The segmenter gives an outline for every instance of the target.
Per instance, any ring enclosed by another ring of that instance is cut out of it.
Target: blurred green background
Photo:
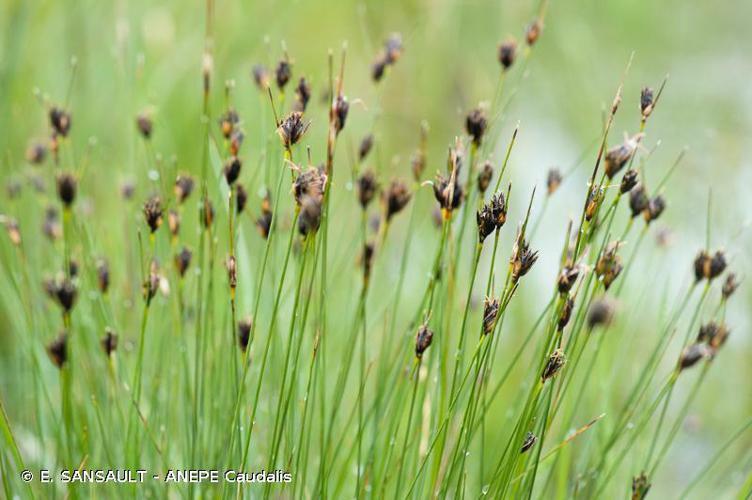
[[[648,150],[660,143],[647,165],[647,180],[656,184],[685,145],[688,153],[665,190],[669,208],[659,225],[670,232],[669,245],[645,244],[628,288],[643,300],[625,304],[622,312],[635,338],[625,357],[641,355],[640,333],[654,330],[660,298],[674,299],[691,279],[690,261],[705,239],[707,200],[712,190],[711,247],[724,247],[743,283],[726,315],[733,332],[719,368],[712,371],[655,487],[656,498],[672,497],[725,438],[752,413],[750,326],[752,322],[752,295],[747,278],[752,265],[752,159],[751,31],[752,1],[725,2],[552,0],[548,8],[544,31],[525,69],[511,76],[504,89],[510,101],[492,158],[498,163],[514,125],[520,123],[520,136],[509,168],[519,202],[537,184],[542,191],[548,167],[570,169],[584,151],[593,153],[568,176],[559,195],[552,199],[534,245],[546,249],[532,278],[540,287],[552,283],[567,217],[576,217],[604,115],[632,52],[635,58],[625,83],[624,99],[610,143],[638,129],[638,92],[643,85],[658,86],[665,75],[671,75],[643,142]],[[464,114],[478,103],[492,99],[498,76],[496,45],[509,36],[520,38],[539,6],[529,1],[388,0],[382,1],[327,0],[323,1],[217,1],[213,26],[214,83],[212,106],[216,117],[223,105],[221,82],[235,80],[232,100],[244,120],[246,175],[254,180],[250,210],[257,211],[264,181],[253,173],[253,164],[263,164],[272,130],[267,102],[253,84],[249,70],[257,61],[272,67],[281,56],[284,42],[294,64],[294,78],[306,74],[315,88],[310,139],[314,160],[323,159],[326,116],[319,98],[327,85],[327,51],[348,43],[344,90],[354,104],[337,162],[343,172],[349,171],[349,158],[361,137],[376,126],[377,150],[373,160],[385,176],[409,177],[409,158],[417,143],[421,120],[430,123],[428,174],[443,167],[446,148],[463,130]],[[143,200],[156,185],[146,181],[149,169],[133,124],[136,113],[149,108],[155,117],[154,147],[166,160],[175,157],[179,169],[198,173],[201,159],[201,64],[205,38],[205,15],[203,2],[1,0],[0,5],[0,149],[3,181],[28,180],[42,173],[49,183],[52,175],[23,161],[28,141],[47,135],[46,111],[40,100],[63,103],[68,93],[73,119],[73,139],[79,159],[91,151],[81,189],[101,254],[113,254],[134,234],[123,233],[119,183],[138,179],[137,200]],[[397,65],[377,87],[370,81],[370,62],[390,32],[401,32],[406,50]],[[413,253],[415,294],[423,285],[421,258],[432,254],[435,236],[429,217],[424,218]],[[509,327],[514,333],[538,314],[540,298],[532,286],[523,290]],[[0,311],[0,349],[7,360],[13,351],[11,310]],[[44,272],[55,271],[42,249],[31,249]],[[22,208],[38,227],[43,208],[26,204]],[[347,301],[355,281],[334,292],[333,300]],[[260,239],[249,233],[247,243],[253,256],[259,255]],[[0,386],[13,386],[11,371],[0,368]],[[520,219],[522,202],[512,205],[510,222]],[[702,491],[717,491],[726,479],[718,477]],[[341,228],[344,235],[358,235],[352,220]],[[418,201],[428,209],[434,204],[427,190]],[[397,266],[399,246],[393,246],[387,258]],[[246,309],[253,299],[247,290],[239,299]],[[77,59],[77,72],[71,86],[71,57]],[[747,451],[740,463],[749,469],[752,458]],[[399,221],[394,230],[400,238],[406,221]],[[124,216],[138,218],[138,205]],[[738,447],[752,447],[749,435]],[[9,209],[5,193],[1,209]]]

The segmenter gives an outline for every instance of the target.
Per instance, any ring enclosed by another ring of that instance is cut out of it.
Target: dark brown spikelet
[[[727,262],[725,254],[721,249],[715,252],[710,261],[708,273],[708,279],[711,280],[721,275],[725,270],[727,266]]]
[[[334,128],[337,135],[342,131],[345,125],[349,112],[349,103],[346,97],[342,95],[338,95],[335,99],[333,104],[334,118]]]
[[[184,246],[174,257],[174,264],[177,271],[180,277],[184,277],[187,270],[191,262],[192,257],[192,253],[190,249]]]
[[[704,343],[715,353],[727,340],[730,332],[727,326],[723,323],[719,324],[713,321],[711,321],[700,327],[697,339],[697,343]]]
[[[237,180],[240,174],[242,167],[242,162],[237,156],[233,156],[228,159],[225,164],[223,168],[223,173],[228,184],[228,185],[232,186]]]
[[[630,138],[627,138],[624,143],[614,147],[607,151],[604,158],[604,171],[609,179],[613,178],[626,164],[634,154],[642,136],[640,133]]]
[[[385,58],[388,64],[391,65],[395,64],[399,59],[403,51],[403,44],[401,35],[398,33],[392,33],[384,43],[384,50]]]
[[[235,289],[237,286],[237,263],[236,259],[233,255],[229,255],[226,260],[225,264],[228,276],[228,284],[231,289]]]
[[[552,378],[559,372],[566,362],[566,357],[564,354],[563,350],[559,348],[552,352],[543,370],[541,377],[542,382]]]
[[[109,288],[110,284],[110,269],[107,260],[103,259],[99,259],[96,264],[96,268],[97,280],[98,287],[101,293],[106,294]]]
[[[156,260],[152,260],[149,273],[142,285],[143,296],[147,306],[148,307],[159,289],[160,279],[158,272],[158,266]]]
[[[520,454],[523,454],[529,450],[534,446],[537,441],[537,437],[531,432],[528,432],[525,437],[520,450]]]
[[[371,151],[374,143],[374,138],[373,134],[369,134],[364,136],[360,143],[358,153],[359,161],[362,162],[364,161]]]
[[[79,265],[77,260],[73,259],[72,258],[69,262],[68,267],[68,271],[71,278],[75,278],[78,277],[79,271]]]
[[[298,219],[298,228],[300,233],[304,236],[315,233],[320,226],[321,218],[322,198],[305,195],[302,199],[300,205],[300,211]]]
[[[727,276],[722,288],[722,295],[724,300],[728,300],[730,297],[735,292],[739,285],[735,274],[730,272]]]
[[[567,297],[559,316],[557,327],[559,332],[563,331],[566,326],[570,321],[574,305],[574,301],[572,297]]]
[[[16,246],[19,246],[21,242],[21,235],[19,226],[17,220],[9,217],[4,219],[4,225],[9,238],[12,244]]]
[[[59,369],[62,369],[68,359],[67,338],[67,333],[63,330],[56,339],[49,343],[46,349],[49,356],[54,365]]]
[[[302,207],[302,202],[305,197],[310,197],[319,199],[323,197],[326,184],[327,177],[320,168],[310,167],[308,169],[300,173],[296,178],[293,184],[293,194],[298,205]]]
[[[100,342],[103,350],[107,357],[111,357],[112,353],[116,351],[118,344],[118,335],[110,328],[106,326],[105,332]]]
[[[61,275],[54,279],[48,280],[45,283],[45,289],[48,295],[54,300],[55,300],[65,313],[69,313],[75,304],[77,297],[77,287],[74,281],[67,277]]]
[[[705,250],[701,250],[698,254],[693,263],[695,278],[697,282],[709,278],[710,269],[710,265],[712,258]]]
[[[602,281],[606,290],[608,290],[611,285],[619,275],[623,269],[621,259],[617,253],[619,244],[618,242],[612,242],[598,260],[595,267],[595,273]]]
[[[416,336],[415,353],[417,358],[422,358],[423,353],[430,347],[433,337],[433,331],[429,329],[427,325],[423,323],[418,329]]]
[[[459,172],[457,168],[449,178],[441,174],[437,174],[433,186],[435,198],[443,212],[449,213],[460,206],[464,196],[462,187],[458,179]]]
[[[168,227],[170,232],[173,237],[177,237],[179,233],[181,224],[181,218],[179,212],[171,208],[168,212]]]
[[[395,179],[391,183],[388,189],[383,194],[385,209],[385,214],[387,222],[391,220],[392,217],[404,209],[410,200],[412,195],[408,187],[401,180]]]
[[[615,307],[613,302],[607,298],[595,299],[589,309],[587,318],[588,326],[591,329],[602,325],[606,326],[610,324],[614,317]]]
[[[260,90],[265,91],[269,86],[269,76],[268,71],[264,65],[260,64],[255,64],[251,71],[251,75],[256,85]]]
[[[478,189],[481,194],[485,193],[489,186],[493,176],[494,171],[492,165],[490,161],[486,161],[481,167],[477,177],[477,183]]]
[[[651,485],[644,471],[640,475],[633,477],[632,482],[632,491],[631,500],[642,500],[646,497]]]
[[[474,109],[466,116],[465,127],[468,134],[472,139],[473,144],[477,147],[481,144],[488,125],[486,116],[484,110],[481,108]]]
[[[136,125],[139,132],[144,139],[150,139],[153,131],[153,122],[150,116],[146,113],[140,113],[136,118]]]
[[[364,246],[362,255],[361,260],[363,267],[364,279],[367,283],[370,277],[373,263],[373,258],[375,254],[375,246],[373,242],[367,242]]]
[[[237,183],[235,187],[236,209],[237,214],[241,214],[246,206],[248,198],[248,194],[245,188],[241,183]]]
[[[486,297],[484,300],[483,325],[483,334],[488,335],[492,333],[496,324],[497,317],[500,303],[498,298]]]
[[[680,372],[693,366],[703,359],[711,355],[711,350],[704,344],[697,343],[687,346],[682,352],[678,364]]]
[[[371,76],[374,82],[379,82],[383,77],[386,71],[388,64],[386,58],[383,54],[379,54],[374,61],[371,66]]]
[[[644,87],[641,89],[640,100],[640,109],[643,119],[647,119],[652,112],[654,105],[654,92],[652,88],[648,87]]]
[[[233,132],[230,138],[230,142],[228,148],[231,155],[237,156],[239,152],[243,142],[245,136],[242,130],[236,128]]]
[[[225,139],[230,139],[232,135],[240,121],[240,118],[236,110],[230,107],[219,119],[219,127],[222,134]]]
[[[302,113],[298,111],[294,111],[289,114],[280,124],[277,130],[279,136],[284,147],[288,149],[299,142],[307,130],[309,125],[303,121]]]
[[[647,208],[650,201],[645,188],[641,185],[639,185],[630,191],[629,204],[632,218],[636,217],[642,213]]]
[[[58,239],[62,234],[62,229],[59,220],[58,210],[53,206],[48,206],[45,211],[45,216],[42,229],[45,236],[52,241]]]
[[[151,233],[154,233],[161,226],[163,218],[163,210],[161,200],[158,196],[153,196],[144,204],[143,211],[145,220],[150,229]]]
[[[494,232],[496,228],[492,205],[490,204],[484,204],[482,208],[476,212],[476,219],[478,231],[478,239],[480,244],[482,244],[488,236]]]
[[[526,27],[525,35],[528,46],[533,46],[536,42],[541,34],[542,28],[542,24],[540,20],[536,19]]]
[[[49,118],[50,124],[55,134],[66,138],[70,131],[71,125],[71,114],[64,109],[54,106],[49,111]]]
[[[257,218],[256,223],[257,228],[264,239],[268,238],[271,227],[272,219],[272,208],[270,195],[268,191],[261,203],[261,212],[259,217]]]
[[[620,186],[620,193],[623,194],[630,192],[637,184],[639,175],[637,171],[633,169],[628,169],[624,174],[621,181]]]
[[[242,352],[246,352],[250,341],[250,335],[253,325],[251,317],[246,317],[238,322],[238,330],[237,335],[238,345]]]
[[[38,165],[42,164],[45,160],[47,156],[47,147],[40,142],[33,142],[27,149],[25,155],[26,160],[30,163],[34,165]]]
[[[560,294],[567,294],[571,289],[575,283],[579,275],[579,267],[568,262],[563,268],[557,280],[557,287]]]
[[[501,43],[498,48],[498,59],[504,71],[508,70],[514,62],[516,57],[517,47],[517,42],[511,38],[506,41]]]
[[[312,93],[311,87],[305,78],[306,77],[301,77],[295,89],[295,108],[297,111],[304,112],[306,109],[311,97]]]
[[[598,210],[604,198],[604,191],[598,186],[594,186],[590,188],[586,205],[585,210],[585,219],[590,222],[594,217]]]
[[[562,175],[558,168],[552,168],[548,171],[546,183],[547,187],[547,192],[548,196],[550,196],[557,191],[561,184],[563,180]]]
[[[358,177],[357,182],[358,198],[362,208],[365,209],[374,197],[378,188],[378,184],[374,173],[370,170],[366,170]]]
[[[659,218],[666,208],[666,204],[665,200],[662,196],[658,195],[650,199],[646,208],[643,212],[643,216],[645,220],[648,224]]]
[[[526,275],[538,259],[538,251],[531,251],[529,245],[521,234],[519,234],[515,243],[510,263],[512,267],[512,272],[511,277],[514,284],[523,276]]]
[[[282,59],[284,60],[280,60],[275,70],[275,77],[277,86],[280,91],[283,91],[285,87],[290,80],[292,76],[292,68],[291,63],[286,59]]]
[[[192,193],[195,185],[193,178],[189,175],[185,174],[181,174],[177,176],[174,187],[174,193],[176,198],[178,202],[182,204]]]
[[[208,197],[204,197],[199,210],[200,220],[203,228],[207,230],[211,228],[214,220],[215,212],[214,207],[211,201]]]
[[[77,190],[77,181],[74,175],[69,173],[60,173],[56,179],[57,193],[60,200],[66,207],[70,207],[75,201]]]
[[[501,229],[505,223],[507,219],[507,212],[508,208],[503,193],[498,193],[493,195],[490,201],[490,206],[491,206],[495,224],[497,230]]]

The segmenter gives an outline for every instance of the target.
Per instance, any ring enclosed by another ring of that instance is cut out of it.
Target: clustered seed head
[[[650,201],[643,185],[641,183],[630,191],[629,205],[631,212],[631,217],[634,218],[641,214],[648,206]]]
[[[308,169],[300,173],[296,178],[293,184],[293,191],[295,199],[298,205],[302,206],[303,199],[307,196],[318,199],[322,198],[326,187],[327,176],[321,168],[309,167]]]
[[[137,116],[136,121],[136,125],[139,132],[144,139],[150,139],[153,131],[153,122],[149,114],[145,113],[142,113]]]
[[[626,164],[634,154],[643,135],[638,134],[633,137],[626,139],[623,144],[616,146],[609,150],[607,152],[604,158],[604,169],[606,174],[609,179],[613,178]]]
[[[349,103],[346,97],[340,94],[335,98],[333,103],[334,121],[333,126],[337,135],[341,132],[345,125],[349,110]]]
[[[186,272],[189,267],[192,257],[192,253],[189,248],[184,246],[174,257],[174,264],[177,271],[180,277],[184,277]]]
[[[143,212],[145,220],[150,229],[151,233],[154,233],[161,226],[163,219],[163,210],[160,198],[156,195],[148,199],[143,208]]]
[[[387,68],[397,62],[401,56],[403,48],[401,35],[397,33],[393,33],[384,43],[384,46],[381,52],[376,56],[371,68],[372,72],[371,73],[372,78],[375,82],[379,82],[383,77]]]
[[[12,244],[16,246],[19,246],[21,242],[21,235],[19,226],[17,220],[9,217],[4,219],[4,223],[7,233]]]
[[[178,235],[180,230],[181,220],[180,214],[174,209],[170,209],[168,212],[168,227],[171,234],[175,239]]]
[[[562,175],[558,168],[553,168],[549,169],[546,182],[548,195],[550,196],[557,191],[561,184],[563,180]]]
[[[200,207],[199,214],[202,225],[204,229],[209,230],[213,224],[215,213],[214,207],[211,201],[208,197],[204,197]]]
[[[57,193],[60,200],[66,207],[70,207],[75,201],[77,190],[77,181],[74,175],[69,173],[60,173],[56,179]]]
[[[476,218],[478,230],[478,235],[479,243],[483,243],[487,237],[495,231],[496,227],[493,209],[490,203],[483,205],[481,209],[476,212]]]
[[[312,93],[310,85],[305,78],[306,77],[301,77],[295,89],[295,102],[296,110],[301,112],[305,111],[310,100]]]
[[[506,41],[501,43],[498,48],[498,59],[504,71],[508,70],[512,65],[515,61],[517,49],[517,43],[512,37]]]
[[[448,177],[438,173],[433,185],[435,198],[444,212],[450,212],[459,207],[463,199],[463,189],[457,177],[458,172],[455,171],[455,174]]]
[[[97,280],[98,287],[101,293],[106,294],[109,288],[110,284],[110,269],[107,260],[103,259],[99,259],[96,264],[96,268]]]
[[[619,245],[619,242],[612,242],[596,263],[595,272],[596,274],[602,281],[606,290],[608,290],[611,285],[619,275],[623,269],[621,259],[617,253]]]
[[[237,180],[240,174],[242,167],[242,163],[240,159],[236,156],[231,156],[226,162],[223,168],[223,173],[228,184],[228,185],[232,186]]]
[[[160,279],[158,272],[158,265],[156,259],[151,262],[149,273],[142,286],[143,296],[147,306],[148,307],[159,289]]]
[[[615,304],[609,299],[604,297],[599,299],[594,300],[589,309],[587,318],[588,326],[591,330],[597,326],[607,326],[612,322],[615,311]]]
[[[564,354],[563,350],[559,348],[552,352],[544,368],[541,376],[542,382],[552,378],[559,372],[566,362],[566,357]]]
[[[261,212],[256,221],[256,225],[260,233],[264,239],[268,238],[269,233],[272,221],[272,210],[270,194],[267,192],[261,204]]]
[[[68,359],[67,338],[67,332],[62,331],[56,339],[49,343],[46,349],[49,356],[54,365],[59,369],[62,369]]]
[[[500,303],[498,298],[486,297],[484,301],[483,324],[483,334],[488,335],[492,333],[496,324]]]
[[[225,264],[228,275],[228,281],[230,289],[235,289],[237,286],[237,263],[236,259],[233,255],[229,255],[226,260]]]
[[[398,179],[394,179],[387,190],[383,192],[382,196],[385,208],[385,217],[387,222],[391,220],[392,217],[404,209],[410,200],[412,195],[409,189],[405,183]]]
[[[230,108],[219,118],[219,125],[221,132],[225,139],[230,139],[232,136],[240,120],[239,116],[235,109]]]
[[[701,326],[697,338],[697,343],[705,343],[711,350],[714,355],[728,339],[730,332],[726,325],[722,323],[721,324],[711,321]]]
[[[637,184],[639,175],[637,171],[633,169],[628,169],[624,174],[621,181],[620,186],[620,193],[623,194],[630,192]]]
[[[45,288],[47,295],[58,303],[58,304],[66,314],[70,312],[75,304],[77,297],[78,290],[75,281],[61,274],[56,277],[45,281]]]
[[[520,454],[523,454],[529,450],[534,446],[537,441],[537,437],[531,432],[527,432],[520,450]]]
[[[360,143],[358,153],[360,163],[363,162],[369,154],[372,149],[374,142],[374,138],[373,134],[368,134],[364,136]]]
[[[491,197],[490,204],[491,206],[495,224],[497,230],[501,229],[505,223],[507,219],[507,213],[508,207],[505,199],[503,193],[497,193]]]
[[[308,195],[304,195],[300,203],[300,211],[298,221],[298,228],[301,234],[304,236],[314,233],[318,230],[321,220],[322,198],[321,196],[316,197]]]
[[[602,188],[594,184],[589,190],[587,202],[585,210],[585,219],[590,222],[595,216],[600,205],[604,197],[604,192]]]
[[[279,90],[282,92],[292,76],[292,67],[290,62],[286,59],[281,59],[276,68],[275,73],[276,83]]]
[[[230,142],[228,146],[228,149],[231,155],[237,156],[242,145],[245,136],[242,130],[238,128],[234,130],[230,138]]]
[[[42,164],[45,160],[47,155],[47,147],[40,142],[33,142],[27,149],[25,155],[26,160],[30,163],[36,165]]]
[[[685,347],[680,356],[679,363],[679,370],[682,371],[693,366],[703,359],[711,356],[711,352],[707,345],[700,343],[695,343]]]
[[[237,334],[238,344],[242,352],[246,352],[249,344],[250,339],[250,335],[253,325],[251,317],[246,317],[238,322],[238,330]]]
[[[654,103],[654,92],[652,88],[648,87],[643,87],[641,91],[640,98],[640,109],[643,119],[647,119],[653,111]]]
[[[430,347],[433,337],[433,331],[429,329],[427,325],[423,323],[419,328],[417,332],[416,339],[415,349],[416,357],[420,359],[425,351]]]
[[[373,261],[373,258],[375,254],[375,246],[373,242],[366,242],[363,249],[363,253],[361,257],[361,261],[363,266],[364,278],[366,282],[369,280],[371,273]]]
[[[703,279],[710,281],[714,279],[723,273],[727,266],[727,263],[725,253],[721,250],[716,251],[712,256],[704,250],[699,253],[694,262],[694,270],[696,281],[700,281]]]
[[[49,111],[49,121],[55,135],[66,137],[69,133],[71,126],[71,117],[70,113],[54,105]]]
[[[118,335],[110,328],[106,326],[105,332],[100,342],[103,350],[105,354],[108,358],[116,351],[118,344]]]
[[[527,26],[525,36],[526,34],[526,41],[529,46],[533,46],[536,42],[541,34],[542,28],[542,24],[540,20],[536,19],[531,23]]]
[[[421,149],[417,149],[414,153],[411,159],[411,168],[413,175],[414,181],[420,181],[425,170],[426,166],[426,157],[425,152]]]
[[[265,91],[269,88],[269,76],[268,71],[264,65],[260,64],[257,64],[252,67],[251,75],[255,83],[260,90]]]
[[[358,198],[362,208],[365,209],[374,197],[378,188],[378,183],[375,174],[370,170],[366,170],[358,177],[357,182]]]
[[[646,208],[643,212],[643,216],[645,220],[648,224],[657,219],[662,214],[666,207],[665,199],[662,196],[658,195],[649,200],[648,204]]]
[[[59,215],[57,209],[53,206],[48,206],[45,211],[45,216],[42,228],[42,230],[45,236],[52,241],[56,240],[62,235],[62,229],[59,220]]]
[[[735,291],[738,288],[739,284],[736,277],[735,273],[729,273],[727,276],[722,288],[722,295],[724,300],[728,300],[728,299]]]
[[[185,174],[181,174],[177,176],[174,187],[174,193],[178,203],[182,204],[190,195],[193,191],[194,187],[194,182],[193,178],[189,175]]]
[[[557,327],[559,332],[563,331],[566,326],[570,320],[574,305],[574,299],[568,296],[563,306],[559,316]]]
[[[633,477],[632,482],[632,493],[631,500],[643,500],[646,496],[652,484],[649,481],[644,471],[640,475]]]
[[[485,193],[489,186],[493,176],[493,167],[490,161],[486,161],[482,165],[477,177],[477,183],[478,189],[481,194]]]
[[[578,266],[568,262],[563,268],[557,280],[557,287],[560,294],[567,294],[571,289],[575,283],[579,275],[580,270]]]
[[[531,251],[528,244],[525,240],[523,235],[520,232],[516,240],[510,262],[512,267],[512,275],[511,273],[512,282],[515,283],[523,276],[527,274],[537,260],[539,255],[538,251]]]
[[[248,198],[248,194],[245,188],[241,183],[237,183],[235,187],[236,193],[236,210],[237,214],[241,214],[246,206]]]
[[[485,111],[481,108],[475,108],[466,117],[465,125],[467,133],[471,136],[473,144],[478,147],[481,144],[488,125]]]
[[[299,142],[309,127],[310,123],[304,123],[302,117],[302,113],[298,111],[294,111],[289,114],[280,124],[277,130],[279,136],[284,147],[288,149]]]

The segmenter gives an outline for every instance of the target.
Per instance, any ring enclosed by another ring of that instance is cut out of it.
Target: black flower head
[[[617,253],[618,249],[618,242],[610,244],[610,245],[597,262],[595,268],[595,273],[602,281],[606,290],[608,290],[611,285],[619,275],[623,269],[621,259]]]
[[[248,200],[248,194],[245,188],[241,183],[237,183],[235,187],[236,193],[236,211],[239,215],[243,212]]]
[[[153,122],[148,113],[142,113],[137,116],[136,121],[136,125],[139,132],[144,139],[150,139],[153,131]]]
[[[534,446],[537,441],[537,437],[531,432],[527,432],[526,436],[520,449],[520,453],[522,454],[526,452]]]
[[[546,183],[547,187],[547,192],[549,196],[556,192],[561,184],[563,179],[560,171],[556,168],[552,168],[548,171]]]
[[[467,133],[471,136],[473,143],[476,147],[480,145],[487,128],[487,119],[484,110],[481,108],[476,108],[467,115],[465,124]]]
[[[60,200],[66,207],[70,207],[75,200],[77,191],[77,181],[73,174],[67,173],[63,173],[57,176],[56,183],[58,196]]]
[[[478,172],[477,181],[478,189],[480,193],[485,193],[489,186],[493,176],[493,167],[490,161],[486,161],[482,166],[479,173]]]
[[[560,274],[557,282],[557,286],[559,293],[566,294],[570,291],[572,287],[575,283],[579,275],[579,267],[570,263],[565,265]]]
[[[270,194],[267,191],[266,195],[262,201],[260,216],[257,218],[256,223],[257,228],[264,239],[268,238],[272,222],[272,210]]]
[[[630,191],[629,204],[632,218],[636,217],[642,213],[647,207],[650,201],[645,189],[642,185],[638,185]]]
[[[174,257],[174,264],[177,271],[180,277],[184,277],[187,270],[191,262],[192,257],[192,253],[190,249],[184,246]]]
[[[588,311],[588,317],[587,319],[589,328],[591,329],[597,326],[610,324],[614,317],[615,307],[612,301],[605,298],[594,300]]]
[[[291,63],[286,59],[282,59],[284,60],[280,60],[276,68],[275,73],[276,83],[280,91],[284,91],[284,88],[292,77],[292,68]]]
[[[240,120],[238,113],[232,108],[230,108],[219,118],[219,125],[221,132],[225,139],[230,139],[232,136]]]
[[[251,71],[251,75],[255,83],[260,90],[265,91],[269,88],[269,75],[267,70],[265,66],[261,64],[257,64],[253,66]]]
[[[64,330],[56,339],[49,343],[46,350],[52,362],[58,369],[62,369],[68,359],[67,338],[67,334]]]
[[[321,220],[321,209],[322,201],[321,197],[315,197],[306,195],[301,199],[300,211],[298,221],[298,228],[301,234],[304,236],[314,233],[318,230]]]
[[[559,332],[563,331],[566,326],[569,322],[571,318],[572,313],[574,306],[574,299],[568,296],[565,302],[559,315],[557,326]]]
[[[295,199],[298,205],[302,206],[303,200],[306,196],[319,199],[323,196],[325,188],[327,177],[320,168],[310,167],[308,169],[300,173],[296,178],[293,184],[293,191]]]
[[[357,180],[358,197],[361,207],[365,209],[374,197],[378,188],[378,185],[375,174],[370,170],[366,170],[361,174]]]
[[[654,92],[652,88],[648,87],[643,87],[641,91],[640,100],[640,109],[643,119],[647,119],[652,112],[654,105]]]
[[[421,358],[423,354],[430,346],[432,342],[433,336],[433,331],[429,329],[427,325],[425,323],[419,327],[416,336],[415,352],[417,358]]]
[[[557,349],[552,352],[544,368],[541,376],[542,382],[552,378],[559,372],[566,362],[566,357],[562,349]]]
[[[517,239],[510,262],[512,266],[512,279],[515,283],[523,276],[528,273],[538,258],[538,251],[531,251],[528,244],[520,233]]]
[[[284,147],[288,149],[292,146],[298,143],[306,132],[310,123],[304,123],[301,112],[296,111],[291,113],[282,121],[277,130],[277,132],[281,140]]]
[[[696,343],[686,347],[681,353],[679,361],[679,370],[682,371],[693,366],[703,359],[711,356],[711,351],[706,344]]]
[[[99,259],[96,264],[97,283],[99,288],[100,292],[104,294],[108,291],[110,283],[110,269],[107,260],[103,259]]]
[[[112,354],[116,351],[118,344],[118,336],[111,328],[107,327],[105,331],[104,335],[101,340],[101,345],[103,350],[107,357],[111,357]]]
[[[648,224],[657,219],[662,214],[666,207],[666,203],[664,198],[659,195],[650,199],[647,206],[643,212],[643,216],[645,220]]]
[[[151,233],[154,233],[161,226],[163,218],[163,210],[161,200],[158,196],[153,196],[144,204],[143,211],[145,220],[150,229]]]
[[[485,204],[481,209],[476,212],[476,219],[478,230],[479,243],[483,243],[488,236],[493,233],[496,227],[493,211],[491,204]]]
[[[238,345],[242,351],[242,352],[246,352],[248,346],[250,341],[250,336],[253,324],[251,319],[252,318],[248,317],[243,319],[238,322],[238,331],[237,333]]]
[[[183,203],[190,195],[193,191],[194,187],[194,180],[190,175],[182,174],[177,176],[174,187],[174,193],[178,203]]]
[[[729,300],[728,299],[735,291],[738,288],[739,284],[736,277],[735,273],[729,273],[727,276],[722,288],[722,295],[725,300]]]
[[[47,156],[47,147],[43,143],[39,142],[34,142],[27,148],[25,156],[27,161],[32,164],[37,165],[43,163]]]
[[[534,45],[538,39],[542,30],[542,24],[540,20],[536,19],[531,23],[527,26],[525,34],[527,44],[530,46]]]
[[[626,164],[634,154],[642,137],[641,133],[634,136],[635,137],[628,138],[621,144],[607,151],[607,152],[604,158],[604,169],[606,174],[609,179],[613,178]]]
[[[374,142],[374,136],[371,134],[367,134],[369,135],[364,136],[359,146],[358,154],[360,162],[363,162],[369,154],[372,149]]]
[[[383,192],[383,197],[386,215],[386,220],[388,221],[395,215],[404,209],[410,200],[412,195],[408,187],[401,180],[395,179],[391,183],[388,189]]]
[[[49,111],[49,120],[55,134],[66,138],[71,128],[71,114],[64,109],[54,106]]]
[[[500,303],[498,298],[486,297],[484,301],[483,326],[483,334],[488,335],[493,332],[496,322]]]
[[[624,194],[631,191],[638,183],[638,172],[633,169],[628,169],[624,174],[621,181],[620,186],[620,193]]]
[[[309,102],[312,94],[311,87],[305,78],[306,77],[301,77],[295,89],[295,102],[296,110],[302,112],[306,110],[308,102]]]
[[[65,276],[61,275],[56,278],[45,282],[45,289],[48,295],[57,302],[65,314],[69,314],[76,302],[78,292],[76,284],[73,280]]]
[[[505,223],[507,219],[507,212],[508,208],[503,193],[498,193],[493,195],[490,201],[490,206],[491,206],[495,224],[497,230],[502,228]]]
[[[333,104],[334,120],[334,127],[336,134],[340,133],[344,127],[346,122],[349,111],[349,103],[346,97],[342,95],[338,95],[335,99]]]
[[[517,42],[513,39],[509,39],[499,45],[498,52],[498,59],[501,65],[503,70],[507,70],[511,67],[515,60],[516,56],[517,46]]]

